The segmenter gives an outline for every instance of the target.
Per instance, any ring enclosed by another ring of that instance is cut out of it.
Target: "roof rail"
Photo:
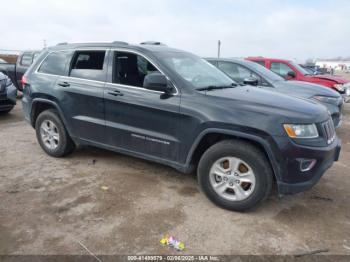
[[[111,43],[115,44],[124,45],[129,45],[129,43],[122,41],[114,41]]]
[[[142,45],[160,45],[165,46],[165,44],[157,41],[146,41],[144,42],[139,43]]]
[[[58,43],[57,46],[62,45],[67,45],[69,43],[65,42],[60,42],[62,43]]]

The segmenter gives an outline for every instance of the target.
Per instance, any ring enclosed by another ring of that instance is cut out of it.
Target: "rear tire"
[[[35,125],[37,139],[40,145],[45,152],[49,155],[55,157],[62,157],[70,153],[75,149],[75,145],[65,128],[63,123],[60,118],[57,111],[52,109],[41,112],[37,118]]]
[[[229,210],[238,211],[245,211],[255,207],[269,196],[272,187],[273,173],[268,160],[264,154],[257,148],[249,143],[238,140],[225,140],[211,146],[202,156],[199,162],[197,172],[199,184],[201,189],[212,202],[221,207]]]

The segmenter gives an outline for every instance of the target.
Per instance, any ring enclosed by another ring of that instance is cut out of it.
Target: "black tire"
[[[49,109],[44,111],[40,113],[36,120],[35,126],[37,139],[40,145],[45,152],[49,155],[55,157],[62,157],[70,153],[75,149],[75,145],[65,128],[63,123],[60,118],[57,111],[53,109]],[[40,132],[41,124],[47,120],[52,121],[56,125],[58,134],[59,134],[59,138],[56,149],[51,149],[46,146],[41,136]]]
[[[224,140],[210,147],[202,156],[199,162],[197,172],[199,185],[201,189],[209,199],[217,205],[223,208],[234,211],[244,211],[252,209],[268,197],[271,191],[273,180],[273,173],[268,160],[264,154],[257,148],[249,143],[238,140]],[[225,157],[235,157],[241,159],[250,166],[254,173],[255,177],[255,186],[248,198],[241,200],[232,201],[225,198],[216,193],[210,182],[210,170],[213,164],[218,160]]]
[[[9,112],[13,110],[14,107],[11,108],[3,111],[0,111],[0,114],[4,115],[9,113]]]

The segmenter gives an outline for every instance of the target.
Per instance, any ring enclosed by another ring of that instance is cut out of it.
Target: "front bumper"
[[[332,166],[335,161],[338,161],[340,153],[341,147],[341,141],[337,138],[332,144],[326,147],[306,147],[302,146],[294,145],[294,148],[287,149],[291,155],[287,158],[283,166],[285,168],[280,179],[277,182],[279,194],[281,195],[298,193],[309,189],[315,185],[320,179],[327,170]],[[300,168],[300,159],[315,159],[316,163],[314,167],[308,171],[303,172]]]

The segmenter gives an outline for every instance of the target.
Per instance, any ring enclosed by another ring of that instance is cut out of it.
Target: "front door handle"
[[[67,82],[61,82],[57,84],[60,86],[64,87],[68,87],[71,85]]]
[[[125,95],[118,90],[113,90],[115,91],[109,91],[108,94],[115,96],[121,96]]]

